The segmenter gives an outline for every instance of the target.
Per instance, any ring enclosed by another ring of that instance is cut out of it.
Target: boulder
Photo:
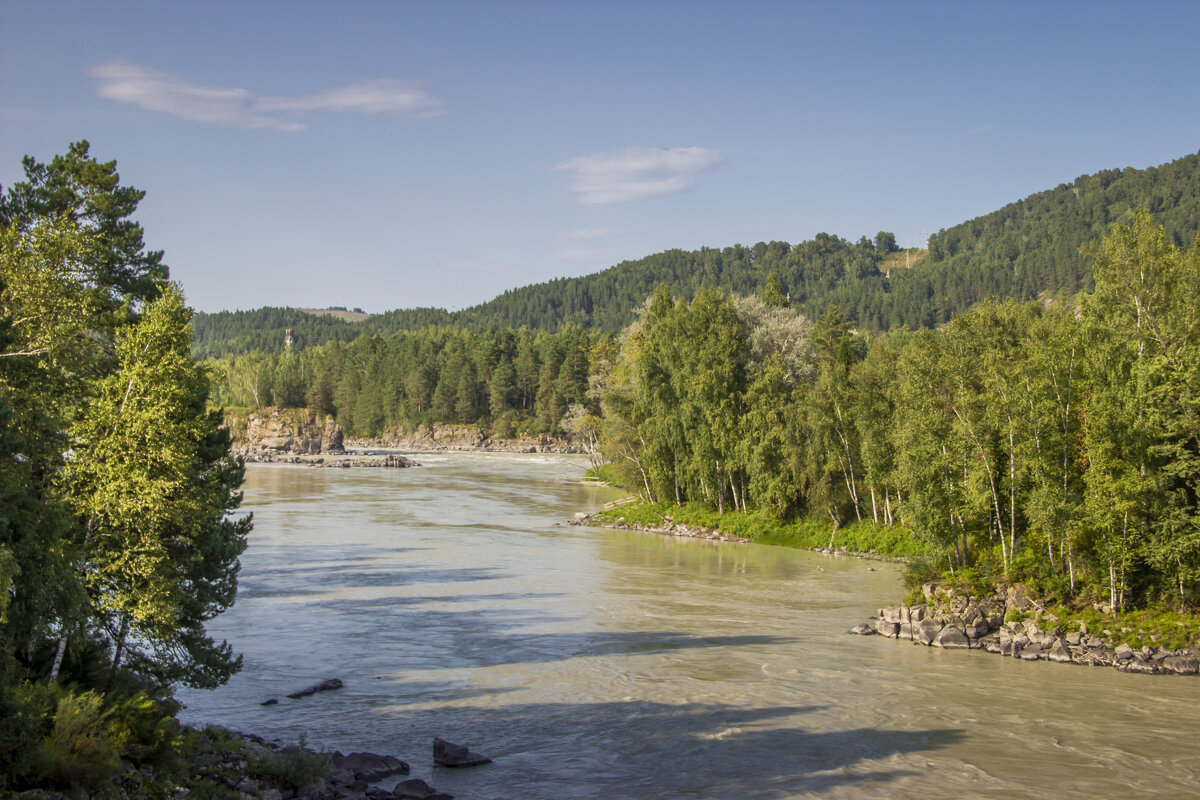
[[[1061,638],[1056,638],[1053,643],[1047,655],[1048,660],[1060,663],[1068,663],[1072,661],[1071,653],[1065,641]]]
[[[286,695],[290,698],[295,699],[311,695],[320,692],[334,690],[342,688],[344,684],[341,679],[333,678],[312,685],[296,692]]]
[[[973,639],[978,639],[990,633],[991,629],[985,617],[978,616],[965,624],[964,632],[967,636]]]
[[[1127,660],[1134,657],[1134,651],[1128,644],[1122,643],[1115,648],[1114,655],[1119,660]]]
[[[947,625],[936,635],[931,644],[935,646],[950,649],[964,649],[969,647],[970,643],[968,638],[964,632],[959,628],[952,625]]]
[[[1002,653],[1000,640],[998,634],[989,634],[979,640],[978,644],[989,653],[998,654]]]
[[[1193,656],[1169,656],[1161,661],[1161,665],[1164,671],[1184,675],[1193,675],[1200,672],[1200,658]]]
[[[1040,646],[1030,645],[1021,650],[1018,657],[1026,661],[1035,661],[1042,658],[1044,652]]]
[[[435,738],[433,744],[433,755],[435,763],[448,767],[468,767],[491,763],[491,759],[469,750],[468,747],[448,742],[439,738]]]
[[[880,618],[884,621],[894,623],[899,623],[905,621],[906,617],[903,606],[897,605],[880,609],[879,614]]]
[[[335,771],[345,770],[353,774],[355,779],[370,783],[377,781],[395,774],[409,774],[410,768],[407,763],[395,757],[365,752],[354,752],[345,755],[340,752],[335,751],[331,760],[332,766]]]
[[[888,621],[883,619],[878,619],[875,623],[875,629],[878,634],[891,638],[896,638],[899,632],[901,627],[900,623]]]
[[[864,635],[873,635],[877,633],[876,629],[871,624],[864,622],[857,625],[848,632],[853,634]]]
[[[1029,591],[1021,584],[1013,584],[1007,587],[1005,598],[1005,604],[1007,608],[1018,610],[1025,610],[1031,608],[1033,605]]]
[[[899,624],[897,635],[897,638],[906,640],[910,640],[914,639],[914,630],[917,626],[916,624],[909,622],[904,622]]]
[[[921,604],[908,607],[908,618],[910,622],[917,623],[923,621],[929,617],[930,612],[928,606]]]
[[[453,800],[453,795],[440,792],[419,778],[413,778],[396,784],[392,792],[393,796],[409,800]]]
[[[1158,664],[1144,660],[1136,656],[1131,658],[1118,660],[1115,666],[1119,671],[1144,674],[1154,674],[1160,671]]]
[[[938,634],[943,628],[941,624],[931,619],[924,619],[919,623],[913,625],[913,632],[914,640],[926,646],[930,646]]]
[[[1072,646],[1081,646],[1083,639],[1083,634],[1080,632],[1074,632],[1067,634],[1065,638],[1067,643]]]

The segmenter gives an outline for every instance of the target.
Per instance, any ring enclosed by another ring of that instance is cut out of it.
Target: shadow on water
[[[918,773],[918,763],[900,756],[937,750],[964,740],[964,732],[957,729],[910,731],[861,728],[817,732],[798,724],[804,716],[825,710],[824,706],[737,707],[723,704],[671,704],[631,701],[594,703],[463,706],[417,710],[394,706],[376,710],[382,726],[401,724],[418,740],[426,733],[465,742],[496,760],[487,770],[469,773],[434,770],[434,783],[442,790],[473,797],[590,798],[641,800],[649,797],[780,798],[814,793],[822,795],[848,786],[879,785]]]
[[[243,598],[316,595],[332,590],[351,588],[356,590],[417,584],[456,584],[505,579],[511,576],[490,568],[426,568],[418,567],[366,569],[356,568],[347,569],[341,564],[331,564],[326,566],[257,568],[252,579],[244,580],[239,588],[239,596]],[[278,579],[284,584],[277,587],[274,579]]]

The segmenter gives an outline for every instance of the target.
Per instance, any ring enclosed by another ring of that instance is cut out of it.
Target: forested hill
[[[890,233],[852,242],[824,233],[794,246],[782,241],[693,251],[671,250],[623,263],[589,276],[559,279],[508,291],[491,301],[456,312],[430,308],[395,310],[355,323],[279,308],[197,315],[194,322],[196,353],[203,356],[220,356],[251,351],[280,352],[286,329],[292,329],[298,347],[433,325],[455,325],[474,330],[526,327],[553,330],[568,322],[615,333],[625,326],[657,285],[666,284],[677,295],[690,298],[702,284],[741,295],[757,291],[768,274],[774,272],[793,301],[811,317],[820,317],[830,304],[839,305],[845,317],[873,330],[899,326],[922,327],[936,326],[988,296],[1031,298],[1043,293],[1071,293],[1090,286],[1091,274],[1080,246],[1099,240],[1108,226],[1134,208],[1145,207],[1178,245],[1189,245],[1200,230],[1200,153],[1149,169],[1118,169],[1083,176],[935,234],[929,241],[929,257],[906,270]]]

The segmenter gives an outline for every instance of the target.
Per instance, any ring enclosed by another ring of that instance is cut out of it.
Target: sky
[[[362,308],[369,312],[423,306],[462,309],[523,285],[596,271],[667,249],[806,240],[823,231],[851,240],[891,230],[902,246],[919,246],[929,234],[1099,169],[1155,166],[1200,150],[1200,2],[619,2],[422,2],[346,0],[339,2],[167,2],[0,0],[0,186],[23,180],[22,155],[47,161],[83,138],[100,161],[116,160],[122,183],[147,192],[135,216],[195,308],[202,311],[280,306]]]

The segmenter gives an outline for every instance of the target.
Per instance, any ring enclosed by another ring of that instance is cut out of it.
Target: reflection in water
[[[254,464],[250,469],[245,502],[258,521],[245,557],[238,604],[211,627],[245,654],[246,668],[220,691],[184,693],[188,716],[293,741],[302,733],[330,749],[390,752],[412,762],[414,775],[462,798],[989,797],[1096,797],[1120,787],[1143,796],[1186,796],[1198,787],[1196,681],[1132,675],[929,649],[844,632],[901,591],[896,569],[770,547],[726,544],[555,525],[614,496],[611,491],[577,484],[582,462],[554,456],[420,455],[420,468],[328,470]],[[496,762],[472,771],[447,771],[430,764],[433,736],[467,743]],[[327,677],[342,677],[347,688],[265,708],[258,704]]]

